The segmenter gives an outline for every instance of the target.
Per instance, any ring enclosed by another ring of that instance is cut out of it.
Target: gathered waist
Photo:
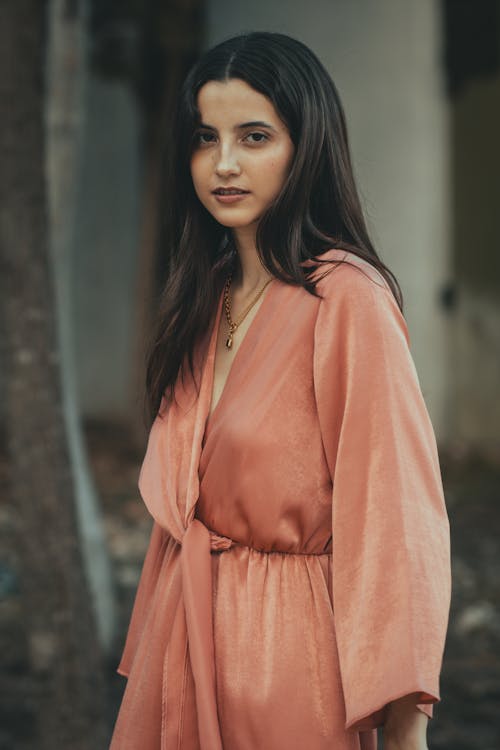
[[[331,549],[320,552],[306,552],[298,551],[274,550],[267,550],[254,547],[245,543],[217,533],[204,524],[209,534],[210,540],[210,553],[216,553],[225,551],[235,547],[241,547],[246,548],[252,551],[264,554],[279,554],[305,556],[332,556],[331,543],[331,537],[328,544]],[[202,523],[200,519],[196,519]]]

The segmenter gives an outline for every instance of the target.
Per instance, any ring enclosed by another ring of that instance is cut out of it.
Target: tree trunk
[[[4,347],[6,436],[10,462],[11,501],[15,510],[21,561],[20,582],[32,670],[39,687],[36,697],[39,738],[36,746],[45,750],[61,748],[76,750],[105,748],[106,739],[105,712],[105,687],[95,621],[79,543],[73,477],[66,436],[55,312],[55,297],[49,259],[46,186],[44,177],[43,82],[44,52],[44,4],[37,0],[5,0],[0,5],[0,97],[5,104],[0,121],[0,317]]]

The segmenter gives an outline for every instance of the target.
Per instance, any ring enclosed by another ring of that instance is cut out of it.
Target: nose
[[[217,151],[215,158],[215,170],[218,176],[222,177],[233,174],[240,174],[241,169],[234,150],[232,149],[230,144],[221,144],[220,148]]]

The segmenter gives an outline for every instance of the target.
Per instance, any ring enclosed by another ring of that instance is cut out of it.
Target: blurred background
[[[430,749],[497,750],[500,746],[500,162],[500,0],[252,0],[4,0],[0,5],[0,576],[0,750],[107,748],[126,680],[116,674],[151,525],[136,486],[147,437],[142,418],[144,346],[165,272],[160,226],[168,196],[162,190],[163,156],[172,147],[168,131],[180,82],[202,50],[240,31],[275,30],[297,37],[313,49],[331,73],[345,106],[356,173],[374,243],[401,283],[415,362],[438,440],[452,534],[453,600],[441,682],[442,703],[436,704],[428,735]]]

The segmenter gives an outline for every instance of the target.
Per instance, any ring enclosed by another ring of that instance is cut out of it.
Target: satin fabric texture
[[[209,417],[216,342],[222,307],[222,293],[206,336],[194,356],[197,379],[177,378],[175,401],[153,422],[139,479],[140,493],[154,521],[118,672],[128,678],[110,746],[111,750],[376,750],[376,728],[384,723],[389,701],[416,692],[419,710],[432,719],[434,703],[440,700],[439,683],[451,598],[450,536],[435,438],[412,358],[407,325],[385,280],[370,264],[343,250],[331,249],[318,257],[342,261],[316,284],[323,300],[275,278],[269,285],[233,360],[223,392]]]

